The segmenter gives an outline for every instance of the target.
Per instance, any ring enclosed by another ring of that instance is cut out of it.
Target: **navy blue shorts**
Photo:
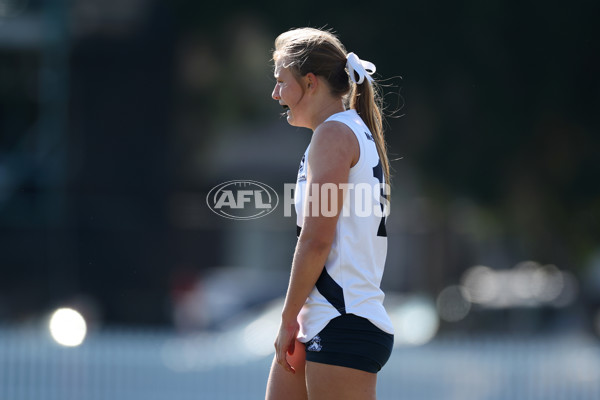
[[[391,354],[393,346],[393,335],[387,333],[378,328],[367,319],[351,314],[345,314],[331,320],[326,327],[313,338],[305,344],[307,361],[347,367],[362,370],[367,372],[376,373],[384,366]]]

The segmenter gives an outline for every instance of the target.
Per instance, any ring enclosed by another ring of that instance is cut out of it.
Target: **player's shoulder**
[[[309,157],[310,162],[314,164],[317,159],[328,165],[332,164],[349,165],[350,167],[355,164],[358,159],[360,152],[358,141],[353,131],[344,123],[337,121],[326,121],[317,127],[312,136]]]
[[[322,123],[315,130],[311,142],[322,144],[332,144],[338,146],[345,144],[352,144],[354,141],[354,134],[351,128],[346,124],[342,122],[334,120],[330,120]]]

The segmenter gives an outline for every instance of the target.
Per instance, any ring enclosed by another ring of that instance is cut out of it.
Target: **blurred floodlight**
[[[465,289],[461,286],[453,285],[447,287],[441,291],[437,298],[436,304],[438,313],[441,319],[450,322],[456,322],[465,318],[468,314],[471,308],[471,303],[466,298]]]
[[[433,339],[436,334],[439,327],[439,321],[434,302],[428,298],[420,296],[419,295],[402,302],[389,310],[390,317],[395,328],[394,348],[403,345],[421,345],[426,343]]]
[[[52,338],[58,343],[64,346],[71,347],[79,346],[85,339],[87,331],[87,325],[82,315],[74,309],[68,308],[60,308],[53,313],[50,319],[49,328]]]

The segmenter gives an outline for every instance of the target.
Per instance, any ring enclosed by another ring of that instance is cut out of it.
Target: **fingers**
[[[283,356],[282,356],[278,354],[276,357],[277,363],[288,372],[295,374],[295,370],[287,360],[287,358],[285,356],[285,351]]]
[[[295,320],[293,324],[282,324],[274,344],[276,356],[276,362],[284,368],[287,372],[295,373],[295,369],[288,361],[287,355],[294,356],[296,338],[299,328],[297,323]]]
[[[288,362],[286,354],[293,354],[293,350],[294,346],[291,346],[292,352],[290,353],[290,346],[278,346],[278,342],[275,343],[276,353],[276,362],[284,368],[285,370],[294,374],[296,372],[293,366]]]
[[[286,360],[283,366],[285,370],[293,374],[295,374],[296,373],[295,368],[292,367],[287,360]]]
[[[292,366],[287,359],[286,354],[287,353],[286,349],[281,348],[278,352],[277,350],[277,362],[287,371],[295,374],[295,370]]]

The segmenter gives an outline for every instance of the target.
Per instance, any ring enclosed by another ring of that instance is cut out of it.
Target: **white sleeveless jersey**
[[[366,318],[383,331],[393,334],[393,326],[383,306],[384,294],[380,288],[387,251],[387,235],[385,229],[385,216],[387,212],[387,201],[381,201],[382,190],[380,185],[384,180],[382,167],[372,134],[354,109],[331,115],[326,121],[339,121],[348,126],[356,135],[360,148],[359,160],[350,170],[348,181],[349,185],[339,217],[332,246],[322,273],[300,312],[298,319],[300,326],[298,341],[307,342],[325,327],[332,318],[348,313]],[[298,235],[303,224],[304,210],[306,199],[306,176],[309,145],[303,157],[299,168],[294,199],[297,216]]]

